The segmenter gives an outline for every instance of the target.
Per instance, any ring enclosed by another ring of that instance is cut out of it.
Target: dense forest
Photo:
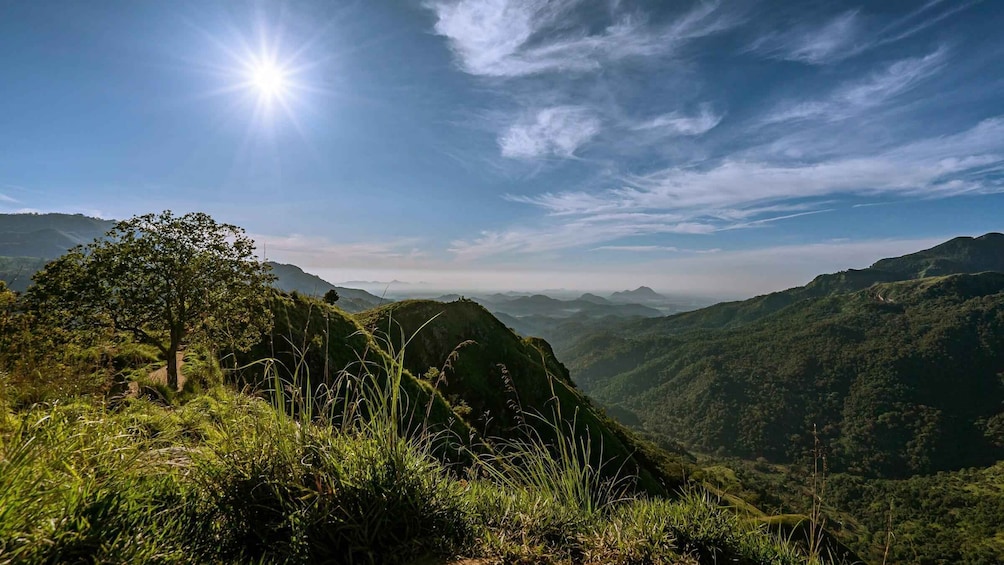
[[[1004,235],[989,234],[976,238],[959,238],[914,254],[877,261],[871,268],[819,276],[806,286],[672,316],[621,324],[603,332],[590,331],[559,351],[577,384],[615,415],[656,440],[679,441],[708,461],[726,457],[745,479],[731,485],[753,500],[770,500],[778,511],[795,511],[812,503],[804,494],[805,470],[822,451],[831,477],[827,499],[830,513],[847,523],[859,523],[860,530],[842,529],[837,533],[863,555],[882,555],[883,533],[910,542],[891,546],[897,561],[986,563],[1004,557],[1004,547],[994,541],[1002,523],[998,474],[992,471],[1002,456],[1001,426],[1004,404]]]

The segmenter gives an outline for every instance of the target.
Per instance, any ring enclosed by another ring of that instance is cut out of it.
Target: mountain
[[[575,424],[576,433],[594,443],[593,454],[610,460],[604,470],[638,475],[639,486],[648,492],[666,494],[682,484],[690,469],[686,453],[670,455],[640,438],[596,409],[572,383],[566,370],[543,339],[518,337],[479,304],[466,300],[449,303],[412,300],[388,304],[353,316],[310,297],[299,294],[274,298],[275,326],[267,336],[248,352],[235,354],[235,366],[240,367],[238,386],[271,387],[270,366],[285,380],[311,386],[316,396],[331,387],[340,394],[348,393],[340,377],[359,374],[365,366],[379,380],[387,379],[387,360],[397,357],[404,342],[402,388],[410,421],[420,426],[427,418],[433,430],[445,430],[447,444],[492,442],[499,438],[517,438],[531,429],[545,439],[555,432],[546,419],[559,413],[563,419]],[[275,364],[261,364],[259,359],[274,359]]]
[[[114,225],[114,221],[89,217],[81,215],[59,214],[0,214],[0,256],[11,257],[29,257],[51,259],[57,257],[73,246],[88,243],[104,235]]]
[[[6,257],[0,256],[0,280],[9,288],[18,292],[22,292],[26,290],[31,283],[31,278],[34,273],[40,270],[46,264],[47,260],[33,257]]]
[[[361,313],[358,318],[369,333],[389,339],[396,351],[405,342],[404,365],[413,375],[426,375],[454,406],[463,406],[466,422],[484,437],[511,437],[527,424],[545,437],[554,432],[538,417],[552,418],[556,410],[566,419],[574,419],[579,433],[589,438],[610,462],[607,470],[619,468],[638,474],[640,483],[649,492],[663,492],[681,484],[686,471],[685,454],[670,457],[603,414],[573,384],[566,368],[557,360],[548,342],[538,338],[523,338],[509,329],[482,306],[468,299],[447,303],[424,300],[406,300]]]
[[[115,222],[76,214],[0,214],[0,279],[15,291],[23,291],[30,285],[32,275],[43,267],[46,262],[61,255],[74,246],[88,243],[103,236]]]
[[[704,450],[720,450],[733,455],[790,461],[801,451],[812,424],[819,424],[826,438],[839,443],[834,462],[866,474],[896,476],[987,464],[1002,454],[990,439],[1003,418],[1004,388],[997,374],[1004,373],[1004,277],[1004,242],[1004,235],[990,234],[977,238],[957,238],[928,250],[876,262],[871,268],[818,276],[808,285],[740,302],[727,303],[669,317],[641,320],[580,339],[563,351],[576,383],[602,401],[634,410],[647,426]],[[949,268],[969,272],[939,277],[923,277],[936,269],[940,273]]]
[[[336,290],[340,296],[336,305],[348,312],[359,312],[390,302],[373,295],[363,290],[336,286],[315,275],[305,272],[295,265],[272,262],[268,262],[277,278],[273,285],[286,292],[297,292],[313,296],[322,296],[330,290]]]
[[[638,322],[626,331],[630,334],[669,335],[697,329],[714,329],[741,326],[771,314],[802,300],[838,293],[846,293],[865,289],[877,283],[919,279],[926,276],[991,271],[1004,272],[1004,234],[989,233],[979,237],[958,237],[932,248],[896,258],[882,259],[866,269],[852,269],[831,274],[819,275],[807,285],[756,297],[748,300],[723,303],[673,316]]]
[[[24,291],[30,285],[32,275],[43,267],[47,262],[60,256],[76,245],[84,245],[101,238],[115,225],[115,220],[106,220],[85,216],[53,213],[49,214],[0,214],[0,279],[15,291]],[[338,306],[349,312],[358,312],[389,302],[362,290],[335,286],[293,265],[269,262],[278,278],[274,286],[287,292],[294,291],[319,296],[331,289],[337,290],[340,297]]]
[[[1004,455],[1004,322],[1004,273],[980,273],[879,284],[862,291],[808,299],[741,328],[644,338],[593,337],[578,344],[570,362],[577,380],[598,400],[633,410],[647,428],[703,450],[781,462],[792,462],[808,449],[813,425],[817,425],[823,439],[832,446],[831,466],[871,476],[897,477],[991,464]]]
[[[590,303],[603,305],[610,304],[610,301],[604,298],[594,294],[590,293],[583,293],[578,299],[579,301],[590,302]]]
[[[1004,455],[1004,236],[994,233],[975,238],[962,237],[914,254],[878,261],[868,268],[821,275],[805,286],[671,316],[626,322],[574,340],[560,351],[574,381],[614,415],[654,438],[680,442],[693,451],[727,459],[722,464],[734,470],[731,493],[783,512],[801,512],[813,503],[806,474],[821,463],[828,477],[825,497],[830,523],[839,523],[838,537],[872,562],[1004,563],[1004,547],[995,536],[1004,529],[1004,498],[999,474]],[[888,554],[884,546],[886,539],[895,539]]]
[[[667,298],[657,293],[649,287],[645,286],[641,286],[636,289],[617,292],[610,295],[610,300],[616,302],[634,302],[665,301]]]

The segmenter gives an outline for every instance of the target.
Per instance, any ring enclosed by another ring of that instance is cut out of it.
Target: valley
[[[300,367],[277,376],[292,383],[303,370],[320,386],[331,387],[349,366],[384,362],[357,356],[361,350],[399,352],[412,421],[436,422],[456,438],[514,438],[533,428],[532,436],[554,442],[561,435],[526,414],[541,414],[555,422],[574,414],[568,433],[591,437],[596,442],[592,465],[637,477],[638,488],[663,497],[695,479],[723,496],[733,496],[777,516],[808,514],[815,501],[822,501],[821,518],[838,541],[867,561],[908,560],[910,552],[937,561],[978,562],[1003,553],[996,532],[1004,530],[999,462],[1004,459],[1004,355],[1004,235],[993,233],[974,238],[958,238],[926,250],[877,262],[869,268],[818,276],[807,285],[745,300],[698,307],[693,300],[666,298],[644,287],[636,291],[554,298],[542,294],[438,295],[430,299],[383,300],[363,290],[337,287],[292,265],[271,263],[278,289],[293,294],[274,303],[277,323],[268,339],[246,353],[233,354],[236,381],[250,387],[270,377],[253,368],[256,359],[275,358],[275,367]],[[5,254],[54,252],[106,226],[90,218],[0,218]],[[50,247],[25,249],[18,231],[44,226]],[[825,460],[825,491],[813,493],[809,469]],[[310,301],[334,289],[338,295],[335,311]],[[462,442],[445,450],[460,453],[475,444]],[[301,391],[309,397],[331,393],[313,388]]]

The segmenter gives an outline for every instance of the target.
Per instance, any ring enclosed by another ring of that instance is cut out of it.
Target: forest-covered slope
[[[901,257],[880,260],[868,268],[818,276],[806,286],[663,318],[637,321],[579,339],[561,350],[577,384],[603,402],[633,411],[649,429],[709,451],[788,462],[805,451],[813,424],[834,448],[834,463],[864,474],[895,476],[993,463],[1000,454],[1001,387],[1004,299],[1004,234],[992,233],[979,237],[959,237],[932,248]]]
[[[878,284],[863,291],[807,299],[740,328],[644,338],[595,337],[581,344],[575,374],[599,400],[631,409],[640,417],[645,427],[708,451],[789,462],[811,448],[811,432],[815,424],[833,450],[833,465],[870,475],[897,476],[990,464],[1003,455],[1004,395],[1004,273],[982,273]]]
[[[864,269],[852,269],[836,273],[819,275],[808,284],[742,301],[722,303],[697,310],[666,317],[641,320],[625,326],[624,335],[670,335],[697,329],[714,329],[740,326],[759,319],[804,299],[822,297],[830,294],[852,292],[865,289],[876,283],[918,279],[929,276],[990,271],[1004,272],[1004,233],[989,233],[979,237],[958,237],[932,248],[900,257],[883,259]]]

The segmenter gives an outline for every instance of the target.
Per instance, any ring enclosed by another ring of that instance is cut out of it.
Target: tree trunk
[[[171,391],[178,391],[178,365],[177,360],[178,344],[172,343],[167,352],[167,385]]]

